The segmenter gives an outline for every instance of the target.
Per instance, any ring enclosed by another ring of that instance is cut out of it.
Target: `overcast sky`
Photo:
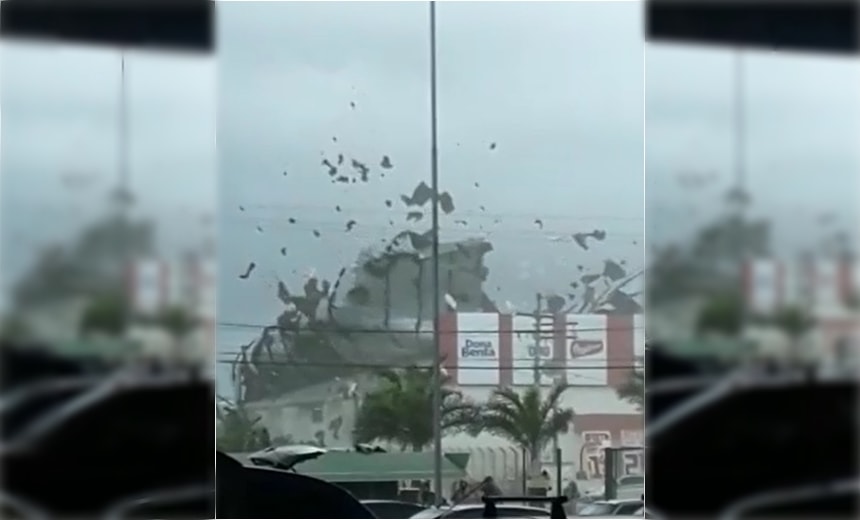
[[[532,306],[534,291],[556,291],[560,273],[574,280],[578,263],[601,264],[605,258],[625,258],[634,268],[642,265],[643,204],[642,49],[639,11],[633,3],[442,3],[437,7],[439,149],[440,187],[452,193],[457,210],[442,220],[442,240],[487,237],[497,249],[487,256],[491,274],[486,288],[493,299]],[[398,197],[430,178],[429,33],[427,4],[224,3],[219,19],[219,146],[221,174],[220,217],[222,246],[229,235],[231,248],[221,254],[222,284],[230,294],[256,295],[277,276],[298,280],[313,267],[322,276],[334,276],[340,266],[353,262],[360,249],[405,228],[406,210]],[[332,184],[321,159],[335,161],[340,153],[372,166],[369,183]],[[572,244],[549,242],[553,236],[604,228],[609,238],[593,252],[585,253]],[[259,320],[240,298],[232,302],[220,299],[222,313],[241,321]],[[257,262],[256,278],[237,279],[249,261]],[[390,156],[395,168],[384,171],[379,165],[384,155]],[[353,232],[343,232],[346,221],[358,220]],[[429,215],[412,229],[427,229]],[[284,245],[289,250],[286,259],[277,251]],[[272,313],[280,305],[271,298]]]
[[[18,276],[31,261],[35,252],[48,243],[67,239],[88,222],[107,210],[108,191],[116,187],[118,176],[118,125],[121,60],[118,50],[81,46],[3,42],[0,46],[0,113],[3,131],[0,152],[0,230],[4,281]],[[187,239],[190,229],[200,234],[200,225],[187,223],[192,215],[213,214],[217,184],[215,143],[216,97],[215,59],[208,57],[137,51],[126,52],[129,165],[131,184],[137,196],[136,212],[156,217],[163,225],[159,229],[168,244]]]
[[[277,275],[294,285],[313,267],[322,277],[353,261],[359,250],[403,228],[405,212],[398,198],[430,175],[428,7],[422,3],[219,3],[217,73],[213,59],[138,52],[127,53],[132,178],[141,207],[170,223],[162,232],[181,238],[195,235],[184,221],[192,214],[218,210],[221,280],[219,303],[222,320],[267,324],[278,307],[270,288]],[[599,264],[604,258],[625,258],[631,266],[641,265],[644,203],[643,152],[647,163],[647,229],[653,239],[674,236],[720,209],[717,196],[731,181],[731,61],[729,52],[642,45],[641,14],[637,3],[445,3],[438,4],[439,166],[441,189],[451,191],[458,210],[442,219],[444,239],[487,236],[497,248],[489,255],[491,296],[524,301],[533,290],[547,291],[577,263]],[[32,247],[69,234],[101,203],[116,174],[119,54],[115,51],[4,43],[0,46],[2,125],[0,208],[4,278],[19,270]],[[757,207],[792,227],[807,225],[814,214],[831,209],[847,214],[858,200],[858,62],[756,53],[747,58],[749,179]],[[366,162],[372,169],[367,184],[332,185],[320,160],[340,154]],[[605,228],[608,240],[586,255],[571,244],[550,242],[551,236]],[[712,188],[691,192],[678,188],[677,176],[687,171],[714,173]],[[64,177],[92,174],[91,187],[64,188]],[[254,277],[244,282],[236,277],[251,260],[259,265]],[[395,168],[383,171],[378,164],[388,154]],[[343,232],[349,219],[358,221],[352,233]]]

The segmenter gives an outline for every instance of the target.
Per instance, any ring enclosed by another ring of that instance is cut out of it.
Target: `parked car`
[[[428,508],[413,515],[411,518],[422,519],[436,519],[440,518],[461,519],[474,519],[483,518],[484,508],[484,504],[470,504],[466,505],[459,505],[448,508]],[[497,518],[550,518],[550,513],[548,509],[521,505],[510,505],[500,504],[496,506],[497,508]]]
[[[387,500],[376,499],[372,500],[361,500],[361,503],[373,513],[376,518],[383,519],[400,519],[409,518],[418,513],[425,510],[427,506],[410,502],[399,500]]]
[[[642,518],[651,519],[658,518],[644,506],[640,508],[632,515],[634,516]]]
[[[632,516],[643,507],[643,502],[639,499],[616,499],[612,500],[595,501],[587,505],[577,512],[577,516],[585,517],[604,516]]]
[[[644,493],[645,477],[644,475],[626,475],[617,480],[615,499],[641,499]]]

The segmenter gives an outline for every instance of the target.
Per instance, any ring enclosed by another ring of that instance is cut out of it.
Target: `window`
[[[642,504],[638,502],[633,502],[631,503],[621,504],[614,513],[617,515],[631,515],[635,513],[642,508]]]
[[[314,407],[311,412],[311,419],[313,424],[318,424],[323,422],[323,409],[320,407]]]

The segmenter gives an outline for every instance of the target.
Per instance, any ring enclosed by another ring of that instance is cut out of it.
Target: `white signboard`
[[[499,385],[499,342],[500,338],[499,329],[499,315],[494,313],[458,313],[457,318],[457,345],[456,343],[458,383],[462,385]]]
[[[774,312],[781,304],[780,294],[782,281],[780,277],[780,270],[778,262],[768,259],[759,259],[751,261],[748,267],[748,283],[747,292],[748,302],[753,312],[767,314]]]
[[[514,367],[512,374],[512,381],[514,385],[521,386],[533,385],[535,383],[534,368],[536,362],[541,366],[553,359],[553,344],[552,333],[554,320],[552,316],[546,316],[540,321],[541,339],[536,342],[535,337],[535,319],[532,317],[519,315],[512,318],[513,337],[512,342],[512,363]],[[554,380],[543,370],[539,370],[540,385],[545,386],[550,386],[554,384]]]
[[[131,265],[131,285],[130,290],[132,307],[138,312],[145,314],[156,313],[166,302],[168,298],[168,274],[166,266],[160,261],[156,259],[138,259]]]
[[[567,315],[567,327],[566,344],[567,364],[566,375],[568,383],[572,385],[589,386],[603,386],[608,384],[608,371],[609,361],[607,351],[607,319],[605,315],[592,314],[582,315]]]

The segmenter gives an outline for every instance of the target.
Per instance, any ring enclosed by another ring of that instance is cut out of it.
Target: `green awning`
[[[107,360],[114,360],[126,358],[140,351],[139,346],[133,342],[119,340],[101,339],[84,339],[53,343],[52,348],[60,354],[67,355],[73,357],[94,357],[103,358]]]
[[[712,337],[714,338],[695,338],[687,340],[667,342],[665,347],[668,352],[691,358],[703,357],[712,358],[728,361],[734,361],[755,356],[757,351],[755,344],[750,341],[741,339]]]
[[[432,452],[394,452],[363,454],[356,452],[342,452],[332,451],[318,458],[299,463],[295,468],[297,472],[332,482],[380,482],[404,480],[429,480],[433,478],[434,464]],[[460,468],[458,463],[468,462],[468,454],[447,454],[442,460],[442,478],[462,478],[466,477],[465,464]],[[230,454],[244,463],[248,459],[240,454]],[[454,456],[456,463],[447,457]]]

